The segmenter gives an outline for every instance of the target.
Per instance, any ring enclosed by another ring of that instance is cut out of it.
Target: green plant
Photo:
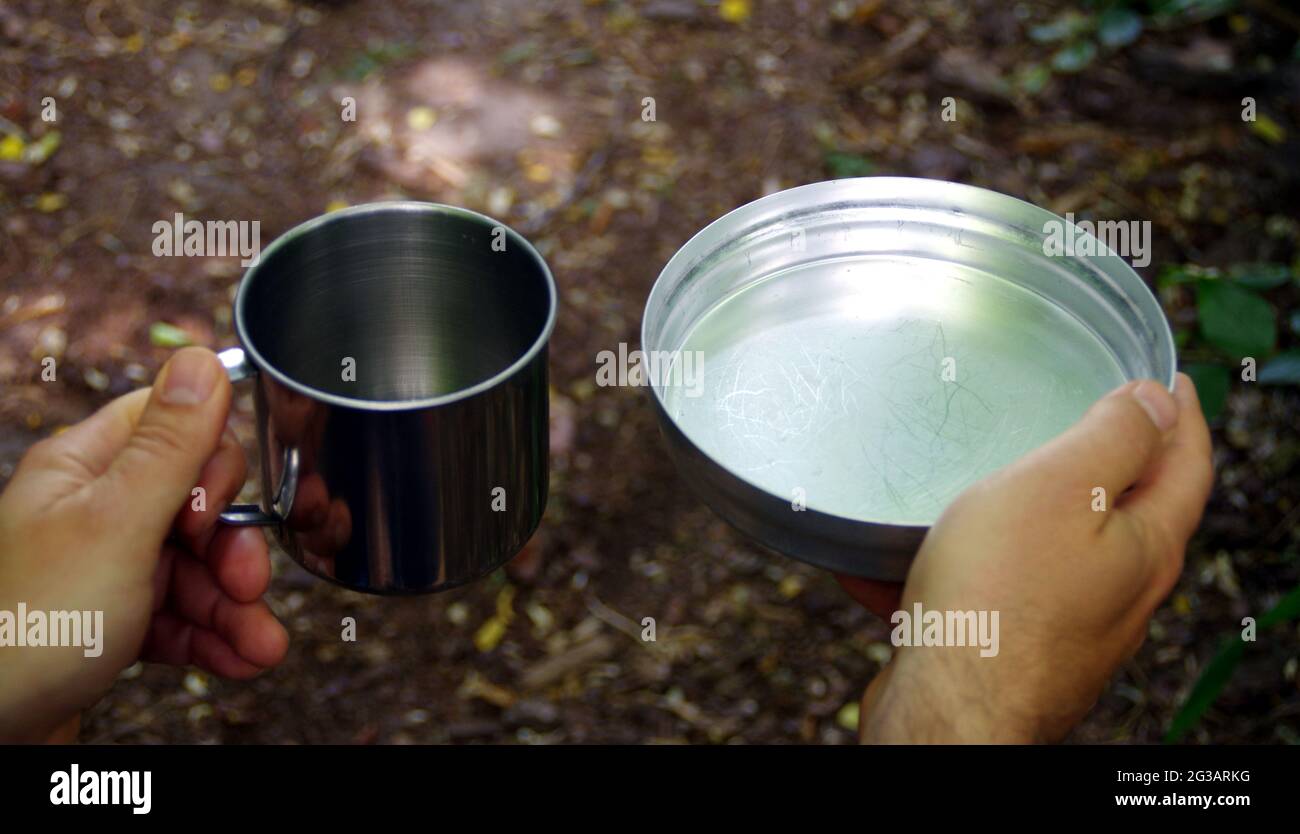
[[[831,177],[836,179],[869,176],[876,172],[876,165],[864,156],[840,151],[826,151],[823,156],[823,161]]]
[[[1095,0],[1084,4],[1082,9],[1068,9],[1049,22],[1032,26],[1027,35],[1036,43],[1057,46],[1046,65],[1034,63],[1021,67],[1016,74],[1022,90],[1031,94],[1038,92],[1046,83],[1051,73],[1070,74],[1082,71],[1104,52],[1118,50],[1135,42],[1146,28],[1167,29],[1225,14],[1235,8],[1237,0],[1147,0],[1141,3],[1130,0]]]
[[[342,71],[342,76],[351,81],[362,81],[386,65],[409,57],[415,53],[414,47],[407,43],[370,44],[364,51],[353,55],[350,62]]]
[[[1282,288],[1293,282],[1300,286],[1300,275],[1284,264],[1264,262],[1238,264],[1225,271],[1188,265],[1166,267],[1158,276],[1157,285],[1163,293],[1173,287],[1188,286],[1194,292],[1197,320],[1196,332],[1184,331],[1176,334],[1184,361],[1180,366],[1196,383],[1207,419],[1216,419],[1223,410],[1234,373],[1240,373],[1244,360],[1248,357],[1260,363],[1256,379],[1260,384],[1300,384],[1300,349],[1277,351],[1279,339],[1278,313],[1264,293]],[[1289,323],[1300,336],[1300,310],[1290,316]]]
[[[1237,264],[1225,271],[1189,265],[1166,267],[1156,280],[1163,295],[1178,287],[1189,287],[1195,295],[1196,331],[1184,330],[1176,335],[1183,356],[1197,359],[1180,365],[1195,381],[1207,419],[1214,419],[1222,412],[1233,377],[1247,356],[1263,362],[1256,377],[1260,384],[1300,384],[1300,348],[1276,351],[1280,339],[1279,315],[1265,293],[1283,294],[1290,283],[1300,286],[1300,269],[1273,262]],[[1172,743],[1183,738],[1217,699],[1247,651],[1249,642],[1235,635],[1227,640],[1207,665],[1168,728],[1165,740]],[[1259,632],[1276,627],[1300,616],[1300,587],[1295,588],[1255,623]],[[1292,311],[1287,321],[1295,336],[1300,336],[1300,311]]]
[[[1168,744],[1181,740],[1218,698],[1247,650],[1248,641],[1235,635],[1225,642],[1209,663],[1191,690],[1179,711],[1171,722],[1164,739]],[[1278,627],[1300,616],[1300,586],[1296,586],[1256,622],[1256,637],[1259,632]]]

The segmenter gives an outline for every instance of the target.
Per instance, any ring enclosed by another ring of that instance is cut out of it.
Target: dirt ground
[[[492,0],[480,3],[403,0],[384,2],[9,0],[0,9],[0,116],[37,138],[53,129],[39,120],[44,95],[58,100],[59,148],[39,165],[0,160],[0,485],[29,444],[151,378],[170,351],[150,341],[151,325],[164,321],[212,348],[232,345],[230,298],[242,272],[235,258],[154,258],[152,225],[173,215],[261,220],[263,244],[297,223],[336,206],[402,196],[459,204],[500,217],[534,240],[555,272],[563,303],[551,346],[553,448],[550,504],[541,531],[513,567],[466,589],[426,598],[380,599],[337,590],[277,555],[270,601],[293,637],[287,662],[253,683],[228,683],[189,670],[135,666],[86,717],[82,739],[93,742],[853,742],[859,695],[890,655],[887,627],[851,602],[828,575],[753,547],[694,499],[665,456],[644,391],[595,386],[596,353],[637,342],[641,308],[659,269],[694,232],[724,212],[773,190],[838,176],[877,173],[956,179],[1015,195],[1059,212],[1152,220],[1156,245],[1148,280],[1165,264],[1295,258],[1300,182],[1300,77],[1283,59],[1297,35],[1278,20],[1246,14],[1246,28],[1221,19],[1154,33],[1030,94],[1005,80],[1051,50],[1024,35],[1064,6],[1030,2],[759,2]],[[1220,641],[1300,581],[1300,391],[1237,384],[1215,431],[1218,484],[1179,586],[1152,623],[1150,637],[1072,738],[1083,742],[1156,741]],[[1260,643],[1191,738],[1197,742],[1300,742],[1300,641],[1293,625]],[[1240,98],[1248,94],[1290,131],[1281,143],[1242,130]],[[1175,326],[1186,326],[1192,301],[1175,290],[1161,296]],[[233,422],[251,450],[250,398],[242,397]],[[39,357],[59,356],[59,382],[41,383]],[[482,625],[501,610],[511,612],[499,642]],[[341,618],[356,618],[358,642],[340,642]],[[657,643],[639,640],[641,618],[657,619]],[[957,121],[939,119],[940,101],[956,98]],[[339,118],[344,97],[356,100],[356,122]],[[656,121],[643,121],[644,97],[654,97]]]

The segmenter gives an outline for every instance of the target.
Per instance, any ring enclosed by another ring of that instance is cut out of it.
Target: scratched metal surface
[[[1123,381],[1124,374],[1106,347],[1074,318],[1047,300],[986,273],[932,260],[862,257],[815,263],[784,271],[729,297],[702,317],[686,338],[682,350],[702,352],[702,383],[668,388],[666,408],[689,438],[709,455],[756,486],[821,511],[850,518],[908,524],[929,524],[966,485],[1055,436],[1080,416],[1092,401]]]

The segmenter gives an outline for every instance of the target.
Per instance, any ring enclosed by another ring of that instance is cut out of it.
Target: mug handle
[[[233,503],[223,512],[219,514],[219,521],[234,526],[265,526],[282,524],[287,518],[295,498],[299,472],[299,454],[297,446],[289,446],[284,449],[284,455],[280,480],[270,514],[256,504]],[[243,349],[237,347],[219,351],[218,356],[233,384],[257,376],[257,369],[248,359]]]

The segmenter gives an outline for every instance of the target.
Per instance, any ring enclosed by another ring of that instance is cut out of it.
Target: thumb
[[[204,464],[218,448],[231,401],[231,387],[223,367],[214,353],[202,348],[186,348],[177,352],[162,369],[133,431],[105,474],[104,485],[116,493],[126,524],[161,541],[165,538],[177,512],[189,499]]]
[[[1178,405],[1168,391],[1156,381],[1144,380],[1122,386],[1095,403],[1080,420],[1064,433],[1026,458],[1025,464],[1030,467],[1046,467],[1058,478],[1064,473],[1072,489],[1091,490],[1099,486],[1105,490],[1108,505],[1141,478],[1163,446],[1165,432],[1175,425],[1179,417]]]

